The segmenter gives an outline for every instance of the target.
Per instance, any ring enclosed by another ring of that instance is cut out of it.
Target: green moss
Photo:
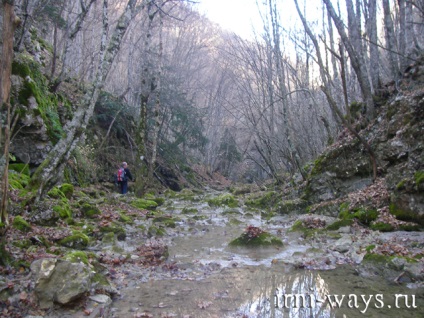
[[[154,223],[161,223],[166,227],[174,228],[176,227],[176,223],[174,218],[165,216],[158,216],[160,217],[155,217],[153,220]]]
[[[63,219],[72,218],[72,212],[70,207],[69,204],[65,203],[60,203],[62,204],[56,205],[53,207],[53,211],[57,212],[60,218]]]
[[[234,208],[238,206],[238,200],[234,198],[234,196],[230,194],[223,194],[216,197],[207,200],[207,202],[209,205],[210,206],[227,206],[231,208]]]
[[[372,244],[366,247],[366,251],[369,253],[376,247],[375,244]]]
[[[195,195],[195,194],[192,190],[188,189],[183,189],[183,190],[178,193],[177,193],[175,197],[183,200],[190,201],[194,201]]]
[[[59,187],[60,191],[64,194],[66,198],[70,199],[72,196],[74,192],[74,187],[73,185],[68,183],[64,183]]]
[[[115,223],[111,223],[110,225],[102,227],[100,227],[100,232],[105,233],[109,233],[111,232],[117,235],[118,240],[125,240],[126,236],[126,232],[124,228],[118,224]]]
[[[82,251],[73,251],[64,255],[64,259],[73,263],[79,263],[81,262],[87,265],[89,265],[89,259],[87,253],[86,253]]]
[[[147,233],[149,237],[151,237],[155,236],[160,237],[166,235],[166,232],[164,228],[153,225],[151,226],[150,226]]]
[[[244,246],[248,247],[269,246],[282,246],[283,242],[278,238],[269,233],[265,232],[264,232],[253,238],[247,235],[247,233],[244,233],[239,237],[233,240],[228,244],[231,246]]]
[[[394,226],[390,224],[382,222],[378,222],[376,223],[372,223],[370,226],[371,229],[374,230],[382,232],[390,232],[395,230]]]
[[[104,234],[102,238],[102,243],[105,244],[115,244],[116,242],[115,234],[113,232],[109,232],[109,233]]]
[[[59,241],[59,245],[71,248],[82,249],[83,249],[88,246],[89,241],[89,237],[83,233],[78,231],[73,231],[75,232],[71,235]]]
[[[154,210],[158,205],[155,201],[142,199],[138,199],[133,201],[132,200],[131,205],[134,207],[145,210]]]
[[[25,174],[23,175],[29,176],[30,174],[29,168],[28,164],[20,163],[12,163],[14,164],[9,164],[9,170],[11,170],[15,171],[20,174]]]
[[[422,230],[422,226],[421,226],[417,224],[401,224],[400,226],[399,224],[398,230],[403,231],[418,231]]]
[[[181,213],[184,214],[197,214],[198,212],[199,211],[195,208],[184,207]]]
[[[353,220],[351,219],[342,219],[344,220],[339,220],[333,223],[326,227],[326,229],[332,231],[339,230],[341,227],[350,226],[353,224]]]
[[[272,207],[276,204],[279,199],[280,195],[276,192],[274,191],[270,191],[259,197],[253,195],[248,198],[245,203],[247,206],[259,208],[263,209]]]
[[[239,210],[235,209],[228,209],[224,211],[223,210],[222,215],[240,215],[242,214]]]
[[[170,189],[166,189],[168,190],[165,190],[164,195],[169,198],[175,198],[177,195],[178,194],[174,191]]]
[[[319,231],[319,229],[311,228],[306,227],[303,222],[302,220],[298,220],[296,221],[295,221],[291,228],[290,227],[289,232],[302,232],[304,237],[310,237],[312,236]]]
[[[66,198],[65,194],[58,188],[60,187],[56,187],[56,186],[52,188],[47,194],[52,198]]]
[[[396,188],[397,190],[401,190],[405,188],[405,183],[406,185],[407,180],[404,179],[400,181],[396,186]]]
[[[358,219],[362,224],[369,225],[372,221],[376,220],[378,216],[378,212],[376,210],[370,209],[360,208],[355,210],[354,215],[353,213],[354,218]]]
[[[423,216],[413,212],[412,211],[404,210],[399,207],[394,203],[392,201],[389,206],[389,212],[393,215],[398,219],[404,221],[417,223],[422,226],[424,225],[424,218]]]
[[[30,97],[34,97],[37,104],[37,108],[31,110],[34,116],[41,116],[47,129],[47,133],[53,142],[54,143],[58,141],[63,135],[63,131],[57,110],[58,106],[58,99],[57,95],[50,93],[47,78],[42,73],[39,63],[34,60],[29,54],[23,53],[16,56],[12,64],[12,72],[14,75],[18,75],[24,79],[17,96],[18,100],[17,101],[13,100],[12,103],[19,103],[28,107]]]
[[[15,241],[14,240],[12,244],[17,247],[21,249],[25,249],[29,248],[32,244],[32,242],[28,239],[20,239],[22,240]]]
[[[81,211],[85,217],[89,218],[93,218],[96,216],[101,214],[101,213],[100,209],[96,206],[92,204],[85,202],[87,203],[83,203],[81,207]]]
[[[13,189],[17,189],[21,190],[25,188],[28,184],[30,180],[30,177],[25,174],[18,173],[12,170],[11,172],[9,169],[9,177],[8,175],[9,186],[13,188]]]
[[[132,218],[128,216],[121,212],[122,213],[119,213],[120,216],[119,221],[125,223],[129,224],[133,224],[134,222]]]
[[[380,254],[372,253],[367,253],[364,257],[364,259],[363,260],[367,262],[385,263],[386,263],[390,261],[391,257]]]
[[[156,197],[152,194],[146,194],[143,198],[143,199],[152,201],[156,202],[158,206],[160,206],[164,204],[165,203],[165,199],[160,197]]]
[[[29,223],[20,216],[16,216],[14,219],[12,224],[14,228],[22,232],[28,232],[32,229]]]
[[[424,171],[418,171],[414,174],[415,182],[416,184],[419,189],[421,188],[421,187],[424,182]]]

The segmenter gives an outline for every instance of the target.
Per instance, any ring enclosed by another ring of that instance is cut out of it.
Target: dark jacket
[[[133,178],[131,173],[129,169],[127,168],[123,169],[125,170],[125,174],[126,178],[131,180],[132,182],[133,180]]]

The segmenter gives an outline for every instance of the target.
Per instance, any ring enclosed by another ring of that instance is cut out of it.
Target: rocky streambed
[[[326,231],[321,228],[335,222],[336,218],[314,215],[283,215],[266,216],[258,209],[249,208],[239,203],[237,207],[211,204],[211,199],[223,194],[210,192],[186,199],[170,199],[160,209],[176,222],[160,228],[165,231],[160,235],[149,238],[147,244],[153,246],[167,246],[167,259],[152,266],[142,267],[126,262],[113,281],[119,292],[110,307],[109,317],[344,317],[380,316],[395,317],[424,316],[423,261],[401,257],[402,252],[422,251],[424,236],[423,232],[398,232],[382,233],[354,225],[340,228],[334,231]],[[233,247],[228,244],[243,233],[247,226],[258,227],[280,239],[284,244],[264,247],[237,246]],[[136,230],[128,232],[126,241],[116,243],[115,250],[131,254],[130,258],[137,259],[137,254],[132,254],[141,242],[146,243],[144,234]],[[387,257],[377,257],[373,249],[388,249]],[[302,228],[296,227],[300,220],[312,226]]]
[[[249,203],[251,195],[238,195],[210,190],[203,192],[184,191],[180,193],[169,192],[163,197],[148,196],[143,200],[134,197],[88,190],[86,196],[77,191],[67,202],[60,195],[60,207],[73,209],[73,219],[67,217],[65,222],[55,219],[55,225],[37,225],[43,217],[44,224],[55,215],[49,208],[42,208],[46,213],[36,213],[35,223],[26,224],[15,216],[14,226],[19,228],[8,232],[8,248],[16,258],[31,260],[31,275],[22,267],[22,275],[10,268],[3,268],[4,277],[0,277],[0,295],[5,304],[0,307],[5,317],[61,317],[65,318],[88,317],[238,317],[419,317],[424,316],[423,254],[424,232],[386,232],[374,231],[353,219],[345,225],[340,219],[323,215],[305,214],[301,215],[276,213]],[[32,220],[31,214],[24,214],[21,219]]]

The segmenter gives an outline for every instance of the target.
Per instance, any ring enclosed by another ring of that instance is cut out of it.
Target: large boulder
[[[51,308],[55,302],[64,305],[69,303],[79,298],[88,292],[91,286],[91,279],[93,274],[90,268],[86,265],[82,263],[74,263],[67,261],[50,258],[51,259],[41,259],[34,261],[31,265],[31,270],[35,279],[35,293],[38,299],[41,308]]]

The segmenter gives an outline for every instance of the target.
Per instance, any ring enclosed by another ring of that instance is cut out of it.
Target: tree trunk
[[[281,96],[282,102],[282,113],[285,135],[289,149],[290,153],[290,157],[296,168],[301,174],[304,180],[306,180],[306,174],[302,167],[300,158],[298,153],[292,143],[291,136],[288,119],[288,111],[287,88],[285,82],[284,70],[282,64],[282,56],[280,46],[280,38],[277,27],[277,18],[276,7],[272,8],[274,4],[272,0],[269,0],[271,22],[272,26],[273,36],[274,55],[276,66],[276,71],[278,79],[278,84]]]
[[[390,4],[390,0],[382,0],[383,5],[384,17],[385,45],[386,45],[390,69],[391,73],[391,77],[395,80],[399,79],[400,74],[398,60],[398,56],[396,53],[396,46],[397,48],[396,41],[393,20],[391,15]]]
[[[124,11],[120,17],[108,44],[107,37],[108,23],[107,8],[108,0],[103,0],[103,30],[99,58],[100,59],[95,80],[92,87],[88,89],[82,100],[78,109],[75,113],[73,119],[65,128],[66,136],[60,140],[58,142],[40,166],[36,170],[31,179],[30,185],[33,190],[37,189],[36,201],[42,198],[49,188],[53,186],[57,182],[63,171],[65,164],[71,153],[80,142],[84,140],[86,128],[93,113],[95,104],[106,79],[107,75],[111,68],[114,59],[120,47],[122,39],[132,19],[137,12],[136,5],[137,0],[129,0]]]
[[[8,202],[8,172],[9,154],[10,132],[10,119],[11,107],[10,102],[11,80],[11,76],[13,56],[13,48],[14,32],[19,21],[14,13],[14,0],[3,0],[3,43],[1,60],[0,64],[1,68],[0,73],[0,90],[1,112],[1,118],[0,141],[2,149],[0,160],[0,175],[1,183],[0,187],[1,197],[1,207],[0,205],[1,213],[0,221],[4,224],[8,224],[7,204]]]
[[[336,13],[332,5],[330,0],[323,0],[326,5],[327,9],[333,20],[344,45],[346,49],[351,60],[352,66],[356,74],[362,94],[366,104],[367,117],[370,119],[374,118],[375,114],[375,109],[372,94],[370,82],[367,75],[366,65],[365,60],[363,54],[358,54],[354,43],[351,42],[346,33],[343,21],[340,18]]]
[[[369,15],[366,21],[367,25],[367,32],[370,40],[369,43],[369,50],[370,54],[369,65],[369,70],[371,79],[372,89],[373,94],[380,85],[380,57],[377,44],[378,43],[377,26],[377,5],[376,0],[369,0],[368,7],[369,5]]]
[[[321,88],[326,97],[329,104],[331,108],[338,116],[342,122],[345,127],[358,139],[367,151],[370,157],[370,161],[373,169],[373,180],[375,180],[377,176],[377,167],[376,158],[373,150],[366,140],[360,136],[352,126],[346,120],[343,115],[340,111],[328,88],[329,87],[328,82],[327,75],[325,72],[325,67],[319,50],[319,46],[318,42],[316,38],[310,29],[305,19],[301,13],[298,6],[297,0],[295,0],[296,7],[305,29],[313,42],[317,53],[317,57],[320,74],[323,83]],[[328,0],[323,0],[327,3]]]
[[[148,180],[153,180],[153,174],[155,169],[157,156],[158,139],[159,135],[160,121],[161,99],[161,81],[163,65],[163,38],[162,40],[163,25],[162,2],[158,4],[159,14],[159,31],[158,29],[159,36],[159,40],[157,56],[157,64],[156,66],[157,70],[155,76],[155,94],[154,117],[154,124],[152,138],[152,149],[151,160],[149,166],[148,176]]]

